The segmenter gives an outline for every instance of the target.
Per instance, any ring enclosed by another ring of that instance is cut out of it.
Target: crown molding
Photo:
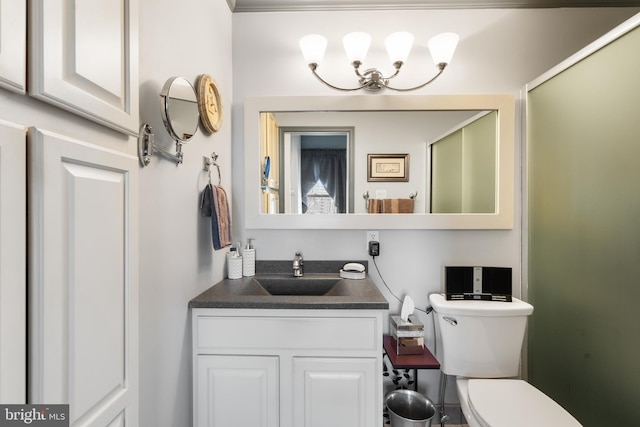
[[[326,11],[349,10],[409,10],[432,9],[471,9],[502,8],[506,9],[529,8],[538,8],[621,7],[640,7],[640,1],[636,0],[227,0],[232,12],[271,12],[294,11]]]

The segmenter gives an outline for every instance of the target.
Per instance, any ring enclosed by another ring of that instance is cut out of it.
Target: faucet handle
[[[303,265],[304,263],[302,255],[300,251],[296,251],[295,256],[293,262],[293,271],[294,277],[302,277],[303,275]]]

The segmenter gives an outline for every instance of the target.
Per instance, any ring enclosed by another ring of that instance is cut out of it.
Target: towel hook
[[[203,156],[203,170],[207,171],[208,173],[209,184],[212,184],[211,173],[212,165],[216,167],[218,175],[218,185],[221,185],[221,174],[219,165],[217,164],[218,154],[215,152],[213,152],[210,157]]]

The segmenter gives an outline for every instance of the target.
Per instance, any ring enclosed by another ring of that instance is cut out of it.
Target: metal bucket
[[[386,396],[385,401],[390,419],[391,427],[430,427],[431,423],[436,411],[432,402],[420,393],[409,390],[396,390],[391,392]]]

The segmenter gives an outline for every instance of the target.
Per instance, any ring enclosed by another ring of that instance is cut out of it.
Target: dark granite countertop
[[[368,276],[364,279],[344,279],[339,276],[339,270],[346,263],[342,261],[305,261],[305,273],[303,278],[297,279],[292,278],[292,261],[257,261],[256,266],[256,276],[222,280],[193,299],[189,303],[189,308],[241,308],[264,309],[388,309],[389,304],[373,282]],[[282,278],[291,281],[295,285],[298,280],[301,286],[305,286],[305,282],[316,279],[323,280],[335,280],[336,284],[325,295],[270,295],[258,282],[262,279],[273,279]],[[367,267],[367,262],[359,261]]]

